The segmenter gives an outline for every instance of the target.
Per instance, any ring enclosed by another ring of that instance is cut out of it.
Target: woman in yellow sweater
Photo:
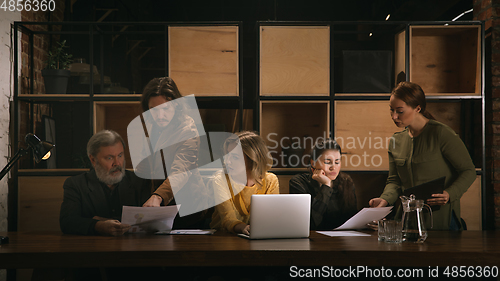
[[[251,195],[256,194],[279,194],[279,185],[278,178],[274,174],[267,172],[271,167],[273,161],[269,156],[267,147],[263,139],[258,135],[252,132],[246,131],[235,133],[239,138],[229,139],[224,143],[224,150],[226,154],[224,160],[227,174],[217,173],[209,183],[210,190],[214,190],[215,201],[220,203],[215,208],[212,218],[211,228],[236,233],[243,233],[249,235],[250,231],[249,218],[250,220],[250,207]],[[240,158],[243,153],[243,159]]]

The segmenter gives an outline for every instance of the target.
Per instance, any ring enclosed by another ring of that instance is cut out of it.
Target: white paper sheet
[[[355,231],[315,231],[318,233],[328,236],[332,237],[351,236],[372,236],[369,234],[363,233]]]
[[[128,232],[137,233],[164,231],[171,231],[174,219],[181,205],[176,205],[174,206],[150,207],[137,207],[123,206],[122,217],[121,223],[132,225]]]
[[[176,234],[183,235],[210,235],[216,232],[216,230],[214,229],[205,230],[199,229],[180,229],[176,230],[166,231],[157,232],[154,234],[161,235],[178,235]]]
[[[367,228],[367,224],[373,221],[379,220],[383,218],[388,215],[393,207],[369,208],[364,208],[361,210],[342,225],[334,229],[335,230],[356,229],[360,229]]]

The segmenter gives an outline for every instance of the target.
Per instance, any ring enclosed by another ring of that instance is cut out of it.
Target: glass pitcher
[[[404,196],[400,196],[401,201],[403,206],[402,227],[403,237],[403,241],[418,243],[423,243],[426,239],[428,235],[426,230],[422,213],[424,207],[427,207],[430,213],[431,224],[431,228],[433,227],[432,222],[432,211],[429,205],[425,204],[423,200],[416,200],[414,195],[412,194],[408,197]]]

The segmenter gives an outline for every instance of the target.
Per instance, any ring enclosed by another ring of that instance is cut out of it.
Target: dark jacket
[[[357,213],[355,189],[351,177],[347,174],[340,172],[338,176],[332,183],[332,187],[325,185],[321,185],[313,179],[311,173],[307,173],[295,175],[289,182],[290,194],[311,194],[311,209],[310,230],[331,230],[341,225],[350,218]],[[351,202],[344,202],[344,194],[340,190],[345,190],[351,193]]]
[[[101,183],[96,176],[95,169],[83,174],[71,177],[66,180],[64,184],[64,197],[60,212],[60,225],[62,232],[67,234],[96,235],[94,227],[98,220],[93,219],[94,215],[106,218],[111,218],[112,216],[109,210],[108,202]],[[133,172],[125,171],[125,175],[116,188],[118,189],[121,205],[130,206],[141,206],[151,196],[151,190],[146,181],[137,177]]]

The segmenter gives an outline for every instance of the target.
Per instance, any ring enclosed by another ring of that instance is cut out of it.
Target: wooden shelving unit
[[[477,168],[478,179],[462,199],[463,208],[470,217],[462,216],[469,221],[484,217],[484,181],[483,170],[485,166],[484,133],[483,41],[484,27],[482,22],[440,22],[436,23],[406,22],[258,22],[255,32],[257,55],[253,58],[255,65],[255,92],[244,91],[243,64],[241,22],[207,23],[73,23],[73,34],[53,32],[69,39],[85,38],[85,44],[73,47],[88,54],[87,63],[98,68],[98,81],[106,81],[105,76],[113,73],[122,78],[121,84],[130,90],[128,94],[104,92],[104,82],[88,87],[88,93],[53,95],[34,94],[34,73],[29,73],[30,91],[21,92],[19,78],[15,77],[14,115],[22,117],[15,121],[15,151],[23,134],[40,128],[40,115],[56,116],[59,125],[74,119],[74,124],[59,131],[57,142],[75,144],[63,157],[72,157],[70,150],[83,145],[93,133],[103,128],[113,129],[126,137],[126,125],[141,112],[139,105],[141,88],[153,77],[172,76],[183,95],[195,95],[207,131],[225,131],[256,130],[263,136],[276,160],[272,171],[279,176],[281,192],[288,192],[288,181],[295,174],[305,172],[311,141],[326,137],[343,138],[342,148],[349,160],[343,164],[343,170],[349,173],[355,182],[358,195],[358,207],[366,206],[369,198],[379,195],[383,190],[388,167],[385,140],[398,130],[390,118],[388,102],[391,92],[368,86],[359,91],[349,90],[348,83],[370,81],[378,84],[377,76],[360,65],[350,65],[347,54],[378,55],[391,59],[386,68],[374,70],[384,74],[384,87],[390,89],[402,80],[419,83],[428,96],[428,110],[440,121],[454,129],[469,149]],[[23,206],[19,218],[24,230],[30,210],[25,191],[36,176],[52,176],[55,182],[80,171],[74,162],[68,161],[53,170],[44,170],[26,163],[15,182],[20,194],[9,194],[21,200],[16,208]],[[37,37],[42,35],[18,22],[14,28]],[[126,53],[126,58],[118,60],[106,51],[110,45],[119,53]],[[365,78],[345,79],[357,67]],[[379,155],[382,160],[369,158],[369,165],[363,165],[363,154]],[[376,147],[377,138],[383,139],[383,148]],[[472,224],[473,229],[481,229],[481,224]],[[348,145],[349,138],[354,138],[355,145]],[[149,58],[144,67],[139,61]],[[143,80],[131,79],[143,74]],[[18,217],[10,217],[8,221],[18,221]],[[46,199],[56,198],[55,192]],[[21,49],[17,45],[15,55]],[[129,62],[133,69],[125,67]],[[119,79],[110,75],[112,81]]]
[[[391,89],[400,81],[410,81],[420,84],[428,97],[427,110],[439,121],[451,127],[462,139],[468,148],[478,169],[478,179],[462,199],[466,212],[463,216],[466,220],[475,221],[482,217],[481,189],[485,187],[480,176],[484,167],[483,139],[475,128],[484,127],[483,121],[472,116],[485,114],[480,105],[484,97],[482,83],[483,68],[482,39],[483,26],[480,22],[423,23],[401,22],[321,22],[261,22],[259,28],[259,58],[258,71],[259,94],[257,127],[263,137],[272,135],[273,139],[267,140],[274,157],[282,152],[280,140],[293,137],[299,139],[309,135],[334,137],[342,147],[342,169],[351,175],[356,184],[358,207],[366,207],[369,199],[378,196],[382,193],[389,168],[387,150],[391,136],[402,129],[396,127],[390,117],[388,104]],[[287,167],[280,161],[275,161],[273,171],[279,176],[282,191],[288,191],[288,182],[293,175],[307,171],[303,165]],[[330,75],[328,84],[319,82],[324,75]],[[472,223],[472,229],[481,229],[481,224]],[[306,80],[307,75],[315,77]],[[305,147],[305,155],[310,147]]]
[[[206,23],[66,23],[61,25],[63,31],[41,32],[23,22],[16,22],[14,30],[26,33],[30,39],[37,40],[50,36],[57,36],[56,40],[66,39],[74,58],[84,57],[87,64],[78,65],[85,73],[72,73],[68,94],[42,94],[32,88],[21,93],[21,87],[16,87],[14,101],[16,113],[12,116],[19,116],[14,134],[19,137],[29,132],[42,132],[46,129],[40,122],[41,116],[48,115],[55,123],[57,164],[55,169],[44,169],[27,161],[22,165],[14,184],[18,191],[9,193],[18,204],[10,207],[13,211],[9,211],[10,230],[57,230],[63,183],[68,176],[79,174],[88,169],[89,162],[86,153],[86,143],[93,134],[104,129],[116,130],[124,139],[128,147],[127,125],[143,112],[140,104],[141,92],[146,83],[154,77],[172,76],[183,96],[195,95],[202,120],[206,126],[205,131],[219,131],[234,132],[244,129],[252,129],[253,110],[243,109],[240,46],[242,41],[240,30],[241,22]],[[126,149],[126,168],[132,168],[129,149]],[[33,42],[29,43],[28,59],[33,62]],[[27,85],[33,85],[36,74],[30,73]],[[121,84],[104,84],[110,80]],[[40,22],[34,25],[48,25],[52,24]],[[40,187],[35,182],[44,182]],[[39,212],[44,214],[41,221]],[[16,140],[14,150],[19,145]],[[20,48],[17,44],[16,55]],[[32,218],[38,218],[36,223]]]

